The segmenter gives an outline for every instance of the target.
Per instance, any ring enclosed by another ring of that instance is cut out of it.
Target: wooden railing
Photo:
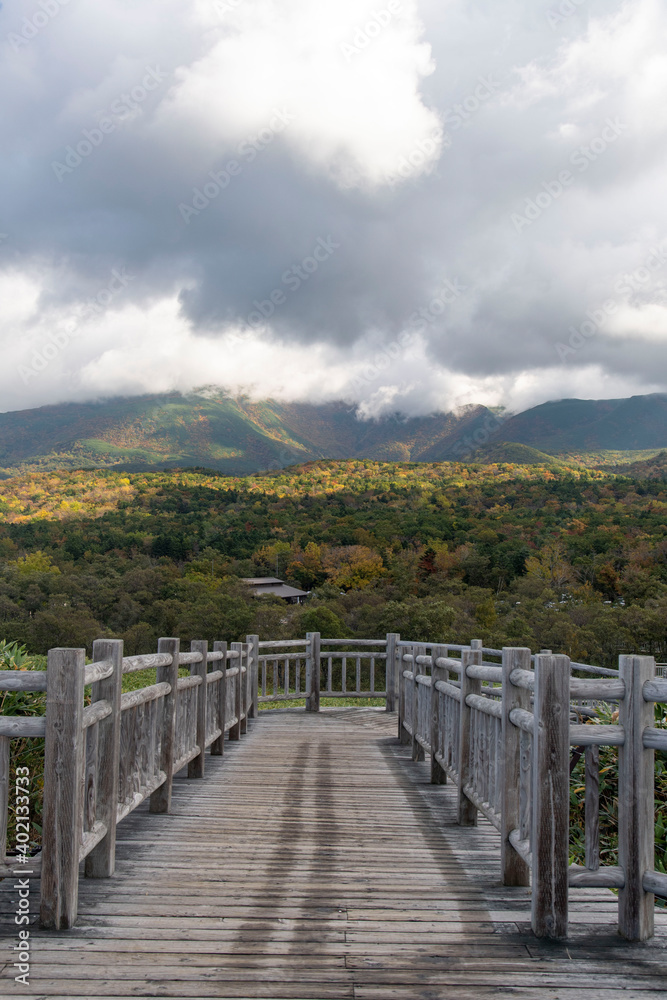
[[[160,639],[157,654],[123,657],[122,641],[101,639],[94,643],[92,663],[86,664],[83,649],[50,649],[46,673],[26,671],[0,671],[0,690],[46,691],[46,715],[41,717],[0,717],[0,877],[15,874],[41,878],[40,918],[43,926],[59,929],[72,927],[77,915],[79,863],[85,860],[85,875],[104,878],[114,873],[116,825],[148,798],[151,812],[165,813],[170,811],[173,776],[187,765],[189,778],[204,778],[206,750],[222,755],[225,733],[234,741],[246,732],[248,719],[256,716],[257,659],[255,655],[257,636],[244,643],[215,642],[210,652],[206,641],[193,641],[189,652],[180,652],[179,639]],[[18,856],[6,856],[10,738],[45,736],[42,852],[23,863]],[[122,694],[122,675],[148,669],[156,671],[155,684]],[[179,676],[179,667],[190,665],[190,676]]]
[[[0,673],[0,690],[46,692],[46,717],[0,716],[0,875],[41,876],[41,920],[44,927],[71,928],[77,913],[79,863],[83,860],[87,877],[106,877],[114,874],[116,825],[148,798],[151,813],[170,812],[173,776],[186,766],[189,779],[205,777],[205,750],[222,755],[225,736],[238,741],[260,704],[304,699],[306,711],[319,712],[321,698],[381,698],[392,712],[398,694],[398,735],[417,761],[430,754],[432,783],[457,782],[459,824],[474,825],[480,812],[501,832],[501,871],[504,885],[532,885],[532,927],[537,936],[558,938],[566,935],[569,886],[609,887],[619,891],[619,931],[631,941],[652,936],[654,894],[667,898],[667,876],[654,870],[654,750],[667,750],[667,731],[653,726],[654,702],[667,702],[667,679],[658,676],[651,656],[621,656],[619,671],[580,664],[546,650],[533,656],[527,648],[492,649],[475,640],[466,645],[405,642],[392,632],[383,639],[323,639],[316,631],[299,640],[260,641],[256,634],[236,643],[193,641],[188,652],[181,652],[178,639],[161,639],[156,654],[124,657],[122,641],[106,639],[94,642],[92,662],[86,665],[83,650],[51,649],[46,672],[10,671]],[[23,865],[18,856],[5,857],[11,738],[45,736],[43,849]],[[600,866],[599,746],[619,747],[619,865]],[[569,779],[571,764],[585,754],[585,866],[569,865]],[[122,674],[154,669],[153,684],[122,694]],[[595,705],[618,705],[617,723],[597,724]],[[189,676],[178,675],[188,665]]]
[[[654,702],[667,702],[667,680],[656,676],[655,660],[647,656],[620,656],[620,671],[594,669],[547,651],[534,656],[525,648],[486,649],[478,639],[467,646],[399,643],[399,739],[412,745],[413,760],[431,754],[431,782],[442,783],[449,777],[458,784],[458,820],[461,825],[475,825],[479,811],[501,832],[501,868],[503,885],[532,885],[532,928],[537,936],[557,938],[567,935],[568,886],[617,888],[619,899],[618,931],[629,940],[645,940],[653,935],[655,894],[667,899],[667,876],[654,870],[654,750],[667,750],[667,730],[654,727]],[[618,866],[599,866],[599,746],[619,747]],[[569,865],[570,746],[585,752],[585,866]],[[618,704],[618,721],[612,724],[594,724],[594,703]],[[572,676],[573,669],[606,675],[583,678]]]
[[[322,639],[320,633],[314,632],[306,635],[305,639],[291,640],[263,641],[257,643],[258,672],[260,685],[258,703],[305,699],[306,711],[319,712],[321,697],[334,698],[384,698],[388,711],[394,711],[396,681],[395,652],[398,635],[388,634],[385,639]],[[388,673],[386,668],[387,662],[391,665]]]

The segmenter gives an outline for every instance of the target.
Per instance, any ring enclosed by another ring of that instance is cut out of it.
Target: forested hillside
[[[159,635],[234,640],[256,630],[263,638],[302,635],[306,629],[320,629],[326,636],[376,636],[393,629],[412,639],[467,640],[478,635],[491,645],[516,644],[550,648],[590,662],[611,665],[620,651],[644,649],[667,661],[667,482],[633,480],[585,470],[548,466],[377,463],[359,462],[317,462],[274,473],[241,479],[193,472],[119,474],[115,472],[39,474],[0,483],[0,638],[23,641],[33,653],[58,645],[87,645],[104,633],[124,638],[129,654],[153,649]],[[240,576],[277,574],[313,594],[303,607],[287,606],[276,598],[252,599]]]

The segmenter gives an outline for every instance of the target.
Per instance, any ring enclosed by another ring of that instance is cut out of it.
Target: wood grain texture
[[[530,882],[530,868],[517,852],[510,841],[510,834],[520,827],[521,745],[521,731],[510,721],[510,713],[513,709],[530,710],[530,696],[527,690],[515,686],[510,679],[514,670],[528,670],[531,662],[531,650],[524,647],[508,648],[503,650],[502,706],[503,710],[501,738],[501,765],[500,769],[501,791],[501,868],[503,885],[512,886],[528,886]]]
[[[620,656],[620,677],[625,683],[626,695],[619,707],[619,722],[625,731],[625,743],[619,750],[619,864],[625,873],[625,886],[619,893],[619,932],[629,940],[638,941],[647,940],[653,933],[654,911],[654,894],[645,890],[643,883],[645,872],[654,870],[654,749],[644,748],[644,729],[654,722],[653,703],[643,698],[644,684],[652,682],[656,665],[652,656]]]
[[[44,777],[43,834],[40,916],[43,927],[62,930],[71,927],[76,919],[79,875],[79,855],[83,832],[84,731],[83,722],[85,663],[85,649],[56,649],[49,650],[47,670],[47,702]]]
[[[154,813],[166,813],[170,811],[176,747],[176,712],[179,698],[177,688],[180,642],[178,638],[164,638],[158,640],[158,653],[172,657],[168,663],[157,667],[157,683],[169,683],[171,692],[162,700],[160,769],[166,776],[166,780],[150,795],[150,811]]]
[[[196,707],[195,711],[196,729],[195,741],[199,749],[199,754],[188,763],[188,778],[203,779],[205,774],[206,722],[207,700],[207,692],[206,677],[208,669],[207,657],[208,649],[208,640],[191,640],[191,651],[201,655],[200,661],[192,663],[190,669],[191,676],[196,676],[201,679],[201,683],[196,692]]]
[[[568,907],[569,779],[569,657],[544,653],[535,656],[534,712],[536,720],[533,742],[533,777],[532,788],[533,814],[531,836],[532,870],[532,901],[531,922],[534,933],[539,937],[558,939],[567,935]]]
[[[461,828],[456,824],[458,801],[454,785],[430,785],[429,763],[412,763],[409,749],[396,743],[393,720],[381,709],[323,709],[319,715],[275,711],[262,713],[242,742],[225,745],[225,756],[208,758],[206,782],[174,781],[171,816],[150,815],[144,804],[118,827],[116,873],[113,879],[81,881],[78,925],[61,936],[31,928],[32,962],[30,986],[18,989],[6,967],[0,978],[1,997],[111,998],[271,998],[275,1000],[395,1000],[473,1000],[510,995],[535,1000],[579,1000],[584,995],[606,1000],[624,1000],[667,991],[666,917],[659,916],[655,942],[640,946],[621,941],[616,934],[616,899],[607,889],[573,889],[568,945],[536,941],[529,932],[530,898],[527,888],[499,886],[499,836],[482,816],[477,828]],[[9,929],[13,916],[11,884],[0,884],[0,915]],[[12,931],[1,945],[0,964],[11,964]]]
[[[211,754],[215,756],[221,756],[224,752],[224,736],[226,729],[227,680],[227,641],[215,641],[213,645],[213,651],[221,654],[221,668],[222,676],[217,689],[217,712],[218,724],[221,731],[220,737],[214,741],[211,747]]]

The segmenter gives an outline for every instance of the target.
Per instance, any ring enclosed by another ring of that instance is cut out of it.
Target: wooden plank
[[[459,723],[459,746],[458,750],[459,772],[459,798],[458,821],[461,826],[475,826],[477,822],[477,808],[465,793],[464,789],[466,785],[472,785],[474,776],[473,767],[471,760],[471,717],[472,713],[466,699],[469,694],[478,694],[481,688],[481,682],[477,679],[468,676],[466,670],[468,665],[481,663],[482,655],[480,640],[472,640],[479,645],[469,650],[463,650],[461,668],[461,691]]]
[[[217,715],[219,727],[221,732],[219,737],[211,744],[211,754],[215,756],[222,756],[224,752],[224,735],[226,730],[227,678],[227,672],[226,668],[227,658],[227,641],[215,641],[213,645],[213,651],[221,654],[221,678],[218,685]],[[257,652],[257,646],[255,643],[255,652]]]
[[[524,647],[509,647],[503,650],[502,680],[501,767],[500,771],[501,789],[501,875],[504,886],[528,886],[530,882],[530,867],[515,849],[509,835],[520,826],[521,746],[520,731],[511,723],[510,714],[513,709],[530,710],[530,692],[514,685],[511,680],[513,670],[528,670],[531,662],[531,650]]]
[[[84,763],[83,706],[85,663],[85,650],[57,649],[49,650],[47,670],[47,695],[44,779],[43,830],[40,918],[42,925],[47,928],[64,929],[72,926],[77,916],[79,853],[83,830],[83,771]]]
[[[568,903],[569,784],[569,657],[538,653],[535,659],[534,711],[536,722],[533,739],[533,820],[531,833],[532,883],[531,925],[536,936],[557,939],[567,935]]]
[[[230,643],[230,653],[238,658],[238,672],[234,677],[234,702],[235,706],[234,713],[236,721],[229,730],[229,741],[239,741],[241,736],[242,728],[243,697],[242,688],[243,676],[241,668],[242,659],[241,659],[243,644],[238,642]],[[274,663],[274,688],[275,688],[276,668]],[[278,692],[274,689],[274,694]]]
[[[200,654],[201,660],[191,663],[190,672],[192,677],[200,677],[201,683],[196,692],[195,728],[194,741],[199,749],[198,755],[191,759],[188,765],[188,777],[192,779],[204,779],[205,773],[207,690],[206,677],[208,669],[208,640],[192,640],[190,652]]]
[[[312,998],[402,995],[406,998],[479,996],[524,990],[531,1000],[552,1000],[575,982],[577,990],[597,997],[612,978],[625,997],[649,987],[659,993],[667,979],[664,944],[612,947],[616,901],[608,889],[573,889],[570,955],[556,942],[530,955],[527,944],[545,947],[529,935],[530,897],[526,888],[498,885],[500,838],[481,815],[475,830],[457,826],[458,794],[454,785],[430,785],[428,764],[411,762],[410,750],[391,738],[395,724],[383,709],[323,709],[319,714],[263,712],[243,742],[225,746],[225,758],[209,757],[206,782],[173,781],[172,813],[167,821],[139,807],[118,828],[116,877],[81,883],[78,925],[64,936],[31,931],[33,977],[23,997],[127,997],[131,996]],[[0,909],[13,919],[8,887],[0,886]],[[0,990],[14,987],[13,980],[0,978]],[[660,917],[658,930],[667,933],[667,918]]]
[[[644,747],[643,736],[645,728],[652,725],[654,718],[653,703],[645,700],[643,696],[644,685],[654,680],[656,663],[652,657],[640,656],[621,656],[619,663],[620,678],[625,682],[626,695],[619,705],[619,722],[625,732],[625,743],[619,750],[618,774],[619,830],[619,863],[625,874],[625,885],[619,892],[619,933],[630,941],[644,941],[654,933],[654,895],[645,890],[643,883],[645,872],[654,870],[654,831],[655,827],[654,802],[654,750]]]
[[[176,715],[179,696],[177,689],[180,643],[179,638],[160,638],[158,642],[158,654],[170,658],[169,662],[157,667],[157,682],[170,684],[170,693],[165,695],[162,702],[160,770],[165,773],[165,781],[151,793],[149,809],[151,813],[169,813],[171,806],[177,734],[176,729]]]
[[[448,674],[446,670],[437,665],[437,658],[446,656],[446,647],[437,646],[432,649],[431,686],[431,732],[430,736],[431,748],[431,783],[436,785],[445,784],[447,780],[447,774],[435,755],[441,751],[441,729],[445,724],[442,711],[442,700],[436,685],[439,680],[446,682]]]
[[[8,823],[9,789],[10,749],[10,742],[8,737],[0,736],[0,864],[4,864],[7,852],[7,833]]]

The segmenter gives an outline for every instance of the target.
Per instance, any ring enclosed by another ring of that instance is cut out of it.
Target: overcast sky
[[[397,409],[412,414],[477,402],[519,409],[560,396],[600,398],[667,390],[667,4],[662,0],[373,0],[19,0],[0,9],[2,143],[0,147],[0,410],[212,384],[288,399],[355,399],[366,416]]]

